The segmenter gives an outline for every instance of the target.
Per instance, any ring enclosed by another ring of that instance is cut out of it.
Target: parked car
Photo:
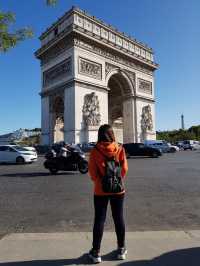
[[[183,141],[178,141],[174,144],[176,144],[176,146],[178,146],[180,150],[181,150],[185,149],[182,147],[184,146]]]
[[[158,149],[164,153],[169,153],[169,152],[173,153],[177,151],[177,148],[173,147],[175,146],[170,145],[164,140],[148,140],[144,141],[144,144],[149,147],[152,147]]]
[[[175,149],[176,151],[180,151],[180,148],[176,145],[172,144],[168,142],[168,144],[167,142],[168,146],[172,149]],[[172,152],[172,151],[171,150],[171,152]]]
[[[90,142],[88,143],[83,143],[78,145],[81,149],[83,152],[89,152],[95,147],[96,143],[94,142]]]
[[[36,153],[37,152],[35,147],[29,146],[21,146],[27,150],[32,151]]]
[[[162,155],[161,151],[158,149],[146,146],[142,143],[126,143],[128,144],[124,144],[123,146],[126,152],[127,157],[134,156],[145,156],[152,157],[156,158]]]
[[[192,150],[196,150],[200,149],[200,146],[199,141],[191,140],[184,140],[183,143],[183,149],[185,150],[189,150],[187,149]]]
[[[25,163],[31,163],[37,160],[37,153],[33,151],[30,151],[18,145],[1,145],[0,148],[0,162],[12,163],[16,163],[20,164]]]

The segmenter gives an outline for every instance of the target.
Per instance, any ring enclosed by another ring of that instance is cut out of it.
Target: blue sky
[[[200,105],[200,0],[125,0],[124,1],[118,0],[82,0],[78,1],[66,0],[59,0],[58,5],[50,8],[45,5],[45,0],[0,0],[0,9],[3,11],[12,11],[16,13],[16,28],[27,26],[31,26],[34,31],[34,38],[21,43],[15,48],[6,53],[0,55],[0,134],[6,133],[22,127],[27,128],[40,127],[40,99],[39,94],[41,87],[39,61],[35,59],[33,54],[40,46],[38,36],[50,25],[73,5],[78,6],[93,15],[116,27],[120,30],[147,44],[154,49],[156,62],[161,65],[155,76],[156,100],[156,130],[173,129],[180,128],[180,117],[182,113],[185,115],[185,123],[186,127],[200,123],[199,109]]]

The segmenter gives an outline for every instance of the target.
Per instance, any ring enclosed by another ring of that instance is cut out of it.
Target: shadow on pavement
[[[127,157],[128,160],[132,160],[143,159],[155,159],[153,157],[145,156],[130,156],[132,157]]]
[[[72,172],[62,172],[55,174],[57,175],[52,175],[51,173],[47,172],[33,172],[29,173],[22,173],[6,174],[0,175],[0,176],[5,177],[15,177],[26,178],[31,177],[32,179],[32,177],[53,176],[68,175],[73,175],[76,173]]]
[[[124,262],[116,265],[121,266],[199,266],[200,264],[199,257],[200,259],[200,248],[188,248],[190,249],[186,249],[178,250],[166,253],[162,255],[151,260],[139,261]]]
[[[166,253],[162,255],[151,260],[132,261],[120,263],[116,261],[116,266],[198,266],[200,265],[199,260],[200,252],[200,248],[189,248],[191,249],[186,249],[178,250]],[[87,254],[83,254],[83,255],[77,258],[71,259],[49,260],[40,260],[28,261],[0,263],[0,266],[54,266],[77,265],[89,265],[93,264],[89,261]],[[112,252],[102,256],[102,261],[103,259],[105,266],[106,264],[106,260],[107,262],[113,260],[114,260],[114,252]]]
[[[0,263],[0,266],[57,266],[74,265],[88,265],[92,264],[90,260],[89,259],[87,254],[83,254],[83,255],[77,258],[73,259],[69,259],[51,260],[36,260],[32,261],[14,262]]]

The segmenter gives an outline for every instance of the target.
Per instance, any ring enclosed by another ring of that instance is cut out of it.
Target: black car
[[[128,144],[124,144],[123,146],[126,152],[127,158],[129,158],[131,156],[146,156],[156,158],[162,155],[161,151],[155,148],[150,147],[146,146],[142,143],[126,143]]]

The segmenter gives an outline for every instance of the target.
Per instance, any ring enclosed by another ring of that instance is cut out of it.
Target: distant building
[[[0,136],[0,145],[4,145],[8,144],[13,141],[13,134],[11,133],[7,134],[5,134]]]
[[[28,137],[40,135],[41,133],[40,131],[30,130],[20,128],[20,129],[15,131],[11,133],[5,134],[0,136],[0,144],[8,144],[12,142],[19,141],[23,140],[23,139]]]

